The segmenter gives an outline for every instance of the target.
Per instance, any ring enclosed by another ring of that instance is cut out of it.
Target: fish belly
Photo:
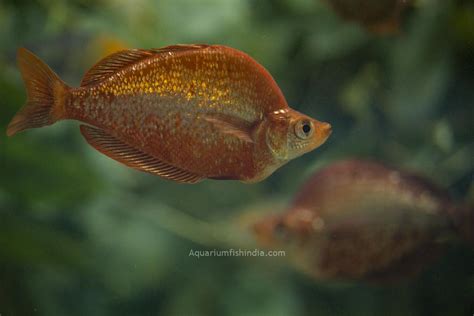
[[[197,100],[189,100],[178,97],[166,97],[153,94],[141,94],[125,96],[103,96],[86,93],[70,103],[71,111],[73,118],[102,129],[119,140],[156,158],[177,167],[208,178],[229,179],[235,179],[252,182],[251,180],[259,176],[261,169],[266,167],[258,161],[259,149],[256,143],[245,142],[231,135],[223,134],[211,123],[202,118],[210,113],[215,114],[213,110],[200,105],[201,101]],[[233,114],[229,110],[227,114]]]

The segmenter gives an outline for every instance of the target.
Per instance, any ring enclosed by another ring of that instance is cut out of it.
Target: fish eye
[[[309,124],[304,124],[302,127],[303,132],[306,134],[308,134],[311,130],[311,128]]]
[[[311,121],[307,120],[299,120],[295,126],[295,132],[298,137],[302,139],[306,139],[312,136],[314,131],[313,125]]]
[[[279,240],[285,240],[288,238],[288,234],[287,230],[285,226],[281,221],[274,226],[274,230],[273,233],[275,237]]]

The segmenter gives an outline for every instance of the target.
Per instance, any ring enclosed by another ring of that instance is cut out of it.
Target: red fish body
[[[110,157],[131,167],[177,181],[191,183],[207,178],[224,179],[236,179],[248,182],[260,181],[288,161],[321,145],[330,134],[330,125],[310,118],[289,108],[280,90],[268,72],[248,55],[234,49],[222,46],[194,45],[177,45],[160,49],[123,51],[110,55],[93,67],[85,76],[79,88],[69,88],[56,77],[47,66],[26,50],[19,50],[19,62],[28,90],[29,101],[13,120],[8,131],[10,135],[27,128],[47,125],[61,119],[72,119],[87,123],[81,127],[82,134],[93,147]],[[32,81],[32,77],[39,74],[47,77]],[[31,65],[44,70],[34,72]],[[45,94],[51,97],[47,100],[41,99]],[[39,95],[37,90],[49,90]],[[38,82],[46,82],[38,88]]]

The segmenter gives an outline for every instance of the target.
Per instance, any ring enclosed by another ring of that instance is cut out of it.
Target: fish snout
[[[321,128],[326,134],[330,135],[332,132],[332,128],[331,124],[330,124],[326,122],[322,122],[321,124]]]
[[[258,222],[252,225],[252,229],[254,234],[259,242],[266,247],[271,247],[277,240],[273,237],[275,237],[275,232],[280,225],[279,224],[281,221],[279,217],[275,215],[273,215]]]
[[[330,136],[332,132],[332,125],[326,122],[322,122],[318,121],[318,127],[320,136],[325,140]]]

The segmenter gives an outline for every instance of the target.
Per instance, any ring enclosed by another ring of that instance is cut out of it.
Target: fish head
[[[319,121],[296,111],[289,109],[274,111],[270,117],[270,121],[267,133],[267,144],[272,151],[275,157],[281,160],[291,160],[313,150],[323,144],[331,134],[332,130],[329,123]]]
[[[253,233],[260,245],[271,248],[277,246],[281,246],[284,242],[288,235],[285,227],[280,216],[275,215],[271,215],[259,220],[253,224],[252,229]]]
[[[300,209],[291,209],[279,215],[270,215],[259,221],[253,225],[253,231],[259,243],[267,247],[286,247],[291,248],[300,246],[307,243],[311,239],[317,239],[324,230],[324,221],[314,212],[311,210],[302,208]]]
[[[292,226],[287,224],[284,214],[281,216],[270,215],[260,220],[253,225],[253,233],[258,243],[264,247],[275,249],[286,249],[291,250],[300,243],[300,239],[296,230]]]

